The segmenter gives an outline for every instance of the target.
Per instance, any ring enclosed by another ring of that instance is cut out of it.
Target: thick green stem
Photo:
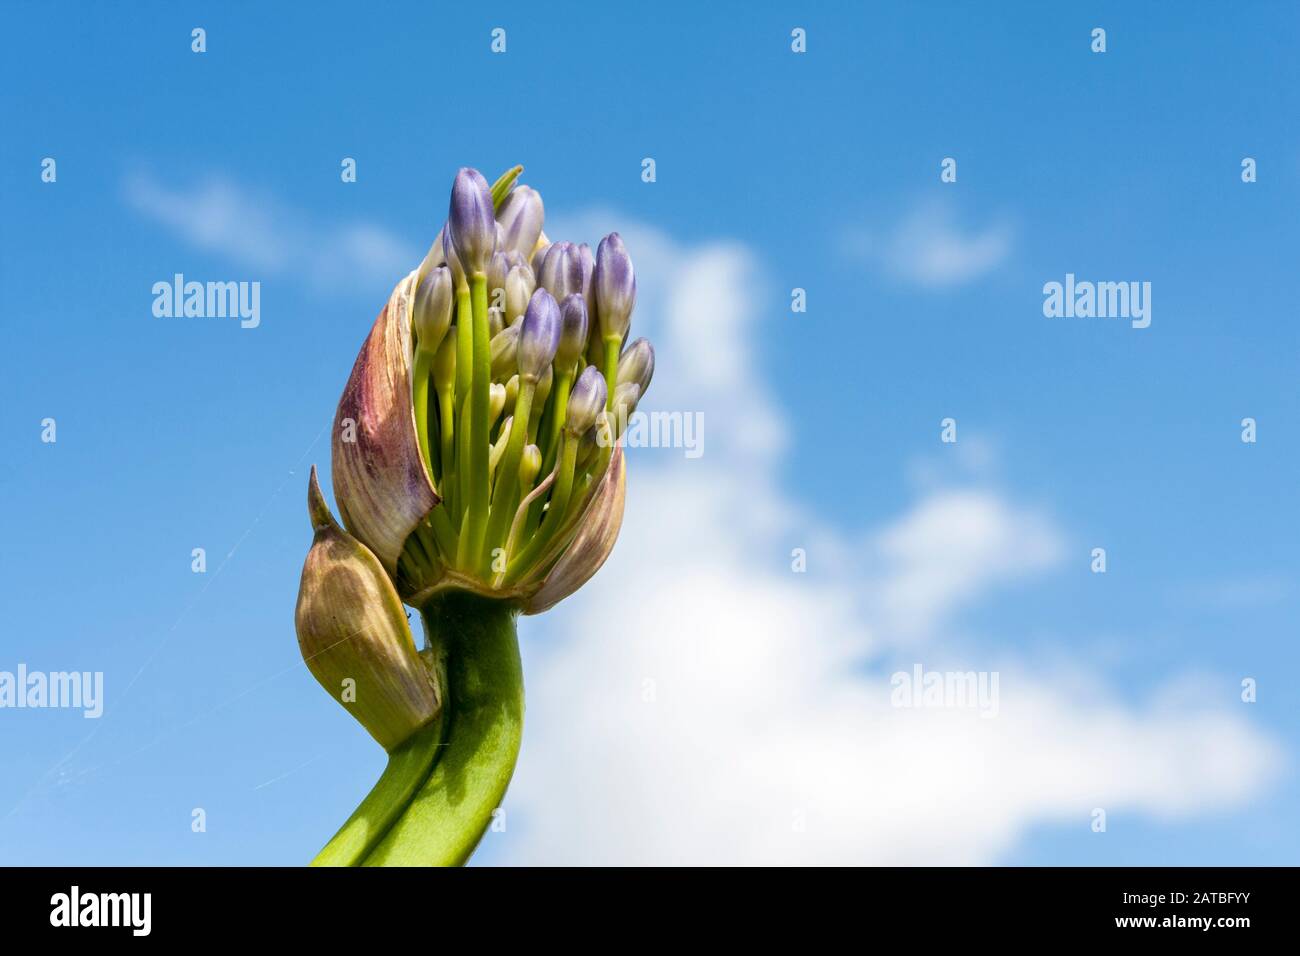
[[[473,326],[471,296],[468,284],[462,284],[457,291],[455,387],[453,397],[454,412],[457,416],[455,430],[457,446],[456,461],[457,486],[455,490],[453,518],[455,524],[459,525],[464,514],[468,496],[469,442],[469,400],[473,370]]]
[[[334,836],[311,862],[310,866],[357,866],[367,856],[406,808],[418,788],[427,778],[437,755],[442,738],[442,721],[440,717],[422,727],[389,754],[388,763],[382,776],[362,802]]]
[[[512,776],[521,740],[524,706],[522,672],[515,627],[516,611],[507,604],[461,593],[452,593],[436,598],[422,611],[432,647],[441,647],[446,655],[443,746],[432,771],[405,810],[365,859],[362,865],[461,865],[467,861],[491,822]]]

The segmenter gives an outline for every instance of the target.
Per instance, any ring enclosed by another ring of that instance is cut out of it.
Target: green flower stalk
[[[316,536],[303,570],[296,621],[302,656],[323,687],[353,714],[390,755],[383,776],[313,863],[317,865],[449,865],[465,863],[488,827],[513,773],[522,733],[523,686],[516,631],[517,617],[542,612],[579,589],[607,559],[621,527],[626,482],[620,418],[642,398],[653,370],[653,351],[643,338],[623,351],[635,290],[630,259],[617,236],[606,237],[596,258],[585,244],[553,243],[544,235],[541,194],[515,183],[522,167],[515,167],[490,186],[475,170],[463,169],[455,177],[448,219],[422,263],[398,283],[362,346],[338,406],[332,445],[333,486],[342,525],[332,517],[312,470],[308,509]],[[417,652],[402,604],[420,611],[426,646]]]

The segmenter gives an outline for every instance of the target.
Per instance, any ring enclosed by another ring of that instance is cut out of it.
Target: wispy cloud
[[[1002,582],[1017,580],[1057,564],[1064,555],[1063,536],[1048,517],[1013,505],[991,490],[937,490],[874,537],[873,546],[882,568],[871,589],[875,613],[880,624],[894,638],[929,634],[965,602],[985,594]]]
[[[627,519],[612,559],[581,595],[523,626],[530,709],[522,762],[506,801],[509,826],[485,840],[486,860],[558,863],[985,863],[997,861],[1034,827],[1056,822],[1086,829],[1097,806],[1111,815],[1175,818],[1246,803],[1267,786],[1279,759],[1277,745],[1236,711],[1210,706],[1206,695],[1129,699],[1104,685],[1081,650],[1066,649],[1054,669],[1023,665],[1010,651],[970,647],[957,628],[963,608],[1030,581],[1059,562],[1064,535],[1048,512],[1025,508],[997,489],[931,489],[866,539],[823,524],[778,485],[783,418],[752,353],[762,273],[752,253],[735,242],[684,247],[645,227],[623,229],[645,284],[636,322],[656,343],[659,359],[648,408],[702,410],[711,424],[708,452],[693,462],[665,450],[638,449],[631,454]],[[996,720],[963,710],[902,710],[889,705],[894,635],[924,636],[926,667],[1000,671],[1001,703]],[[805,547],[811,574],[788,571],[791,546]],[[708,355],[700,356],[700,328],[710,329]],[[691,271],[702,262],[714,269],[706,276]]]
[[[171,185],[143,172],[129,177],[124,184],[124,199],[135,211],[167,228],[188,243],[267,276],[288,276],[320,291],[398,279],[417,264],[424,251],[374,223],[329,223],[218,176],[184,186]]]
[[[917,206],[890,230],[852,229],[846,238],[846,247],[850,253],[872,263],[895,278],[916,285],[934,288],[952,287],[978,279],[992,272],[1004,263],[1014,247],[1014,230],[1008,222],[1001,221],[978,228],[964,228],[958,224],[955,210],[950,203],[931,201]]]

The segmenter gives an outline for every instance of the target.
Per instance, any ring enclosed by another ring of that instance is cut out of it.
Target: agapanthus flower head
[[[594,258],[588,245],[547,239],[540,194],[515,182],[523,167],[514,167],[491,185],[468,167],[455,175],[447,220],[423,260],[395,287],[361,347],[336,410],[332,444],[333,486],[341,524],[330,514],[312,468],[308,504],[315,537],[304,566],[295,619],[301,652],[310,670],[332,695],[356,688],[346,706],[391,755],[384,777],[314,862],[324,865],[464,863],[500,804],[517,755],[523,716],[522,678],[515,632],[516,617],[545,610],[575,592],[600,568],[615,544],[623,517],[626,467],[620,435],[653,376],[654,352],[643,339],[624,349],[636,293],[631,261],[617,234],[605,238]],[[421,610],[427,647],[417,652],[402,604]]]
[[[566,241],[551,243],[542,230],[543,203],[533,188],[514,185],[518,168],[491,186],[474,170],[462,169],[455,177],[447,222],[422,265],[397,285],[361,351],[337,411],[333,448],[335,495],[347,531],[380,562],[403,600],[418,605],[443,592],[462,591],[511,603],[528,614],[554,604],[596,572],[614,544],[623,509],[625,463],[622,447],[595,444],[621,382],[633,382],[642,396],[653,368],[653,353],[643,341],[622,352],[636,289],[630,259],[617,234],[606,238],[593,258],[590,247]],[[605,334],[610,323],[620,331],[616,341]],[[598,326],[593,295],[604,310]]]

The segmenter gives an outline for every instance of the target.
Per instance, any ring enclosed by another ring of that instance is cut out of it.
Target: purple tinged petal
[[[439,502],[417,440],[411,393],[411,324],[409,312],[411,281],[405,280],[397,286],[362,347],[338,405],[332,435],[332,478],[339,512],[348,531],[376,554],[390,575],[396,575],[397,563],[409,535]]]
[[[572,389],[569,400],[564,428],[574,437],[578,437],[594,425],[598,417],[605,409],[607,393],[606,382],[599,368],[595,366],[587,366],[579,376]]]
[[[478,171],[464,166],[458,171],[453,185],[448,218],[452,242],[466,272],[471,274],[483,272],[496,243],[496,229],[490,185]]]
[[[580,254],[577,246],[570,242],[560,242],[551,246],[543,262],[538,278],[539,284],[550,292],[557,301],[561,301],[571,293],[582,293],[582,266]]]
[[[518,368],[521,379],[536,381],[548,370],[558,348],[560,333],[560,311],[553,296],[544,289],[537,289],[530,300],[520,329],[518,349]]]
[[[506,198],[496,214],[501,227],[501,244],[503,249],[526,255],[532,252],[542,231],[544,219],[544,207],[540,193],[525,185],[517,186]]]
[[[559,345],[556,352],[555,361],[558,370],[571,373],[572,368],[582,354],[587,341],[588,319],[586,304],[582,294],[572,293],[565,298],[561,304],[561,327]]]
[[[594,281],[594,290],[596,310],[601,335],[606,339],[625,336],[629,327],[636,296],[636,282],[632,262],[618,233],[611,233],[602,240],[597,250]]]

